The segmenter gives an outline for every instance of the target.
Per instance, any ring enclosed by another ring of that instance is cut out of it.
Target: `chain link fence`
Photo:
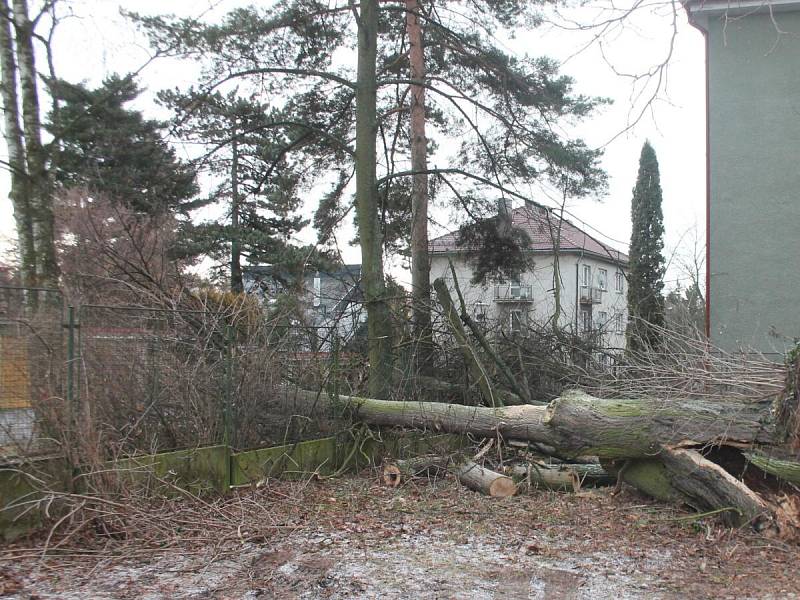
[[[43,421],[37,418],[40,409],[48,410],[52,405],[63,404],[63,382],[65,354],[63,320],[63,299],[57,290],[0,287],[0,451],[2,455],[37,452],[51,432],[43,428]]]
[[[65,305],[58,292],[0,287],[0,440],[4,456],[32,455],[63,448],[76,462],[225,443],[237,450],[303,441],[340,432],[351,424],[324,414],[302,412],[285,401],[278,388],[330,389],[347,395],[357,388],[365,358],[340,345],[333,330],[286,323],[286,319],[269,319],[263,314],[244,314],[232,310],[202,311],[87,305],[74,309]]]

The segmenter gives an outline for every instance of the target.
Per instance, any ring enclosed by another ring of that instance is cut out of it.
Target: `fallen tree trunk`
[[[754,443],[769,444],[773,442],[774,429],[768,421],[770,403],[766,402],[715,402],[706,400],[600,399],[581,392],[570,392],[554,400],[547,407],[527,405],[493,408],[422,402],[407,402],[340,396],[334,399],[323,393],[290,390],[284,392],[283,401],[300,414],[310,416],[314,409],[324,412],[337,411],[369,424],[429,429],[454,433],[470,433],[490,438],[516,439],[555,449],[560,456],[595,456],[612,459],[621,458],[652,457],[663,448],[731,443]]]
[[[418,402],[387,401],[354,397],[331,398],[324,394],[298,391],[286,395],[285,401],[292,402],[306,415],[311,415],[312,407],[346,414],[367,424],[423,428],[456,433],[469,433],[492,439],[524,440],[539,448],[550,448],[556,456],[598,456],[607,464],[609,460],[619,459],[621,479],[651,496],[721,514],[730,525],[752,524],[758,530],[768,528],[790,538],[800,538],[800,498],[795,494],[779,496],[775,490],[765,489],[762,497],[717,464],[703,457],[695,448],[725,446],[738,449],[756,446],[764,450],[780,447],[783,438],[774,425],[768,401],[748,402],[738,401],[720,402],[692,399],[657,400],[653,399],[600,399],[578,391],[564,394],[545,407],[527,405],[493,408]],[[764,471],[779,471],[774,462],[761,461]],[[790,465],[779,467],[787,480],[793,472]],[[755,454],[749,464],[758,465]]]

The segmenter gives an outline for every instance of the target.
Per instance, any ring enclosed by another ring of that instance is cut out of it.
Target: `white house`
[[[559,290],[560,306],[558,321],[561,326],[574,332],[602,334],[602,345],[611,351],[624,349],[627,318],[627,278],[628,256],[606,245],[565,219],[560,219],[555,210],[527,201],[524,206],[510,210],[511,226],[525,230],[530,238],[530,250],[533,255],[533,267],[513,281],[487,283],[483,286],[470,283],[473,273],[465,249],[457,245],[458,232],[451,232],[430,241],[431,279],[443,277],[453,289],[449,264],[451,260],[464,298],[477,322],[499,325],[502,330],[510,332],[521,331],[527,323],[552,321],[556,311],[556,290]]]
[[[303,309],[303,323],[298,323],[298,330],[304,330],[312,334],[316,341],[310,345],[314,351],[325,351],[329,350],[333,332],[342,342],[352,338],[360,324],[366,320],[366,311],[362,309],[363,294],[361,288],[361,264],[343,265],[335,271],[309,271],[303,275],[302,286],[290,291],[286,286],[286,282],[292,280],[293,276],[270,265],[251,265],[243,268],[243,282],[245,292],[257,296],[264,305],[271,305],[281,294],[292,293],[297,295]]]

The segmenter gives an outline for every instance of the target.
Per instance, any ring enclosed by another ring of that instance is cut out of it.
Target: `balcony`
[[[581,286],[580,291],[580,304],[598,304],[602,303],[603,290],[601,288],[585,286]]]
[[[511,283],[496,285],[494,291],[494,298],[495,302],[506,302],[529,303],[533,301],[532,294],[532,286],[520,284]]]

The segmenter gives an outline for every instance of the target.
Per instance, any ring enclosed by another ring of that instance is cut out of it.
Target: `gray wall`
[[[800,336],[800,163],[800,39],[800,12],[775,12],[775,18],[781,29],[792,34],[779,36],[769,14],[754,14],[726,22],[721,16],[697,17],[697,22],[708,29],[710,169],[710,321],[712,342],[730,352],[749,347],[761,352],[783,352],[792,339]]]

